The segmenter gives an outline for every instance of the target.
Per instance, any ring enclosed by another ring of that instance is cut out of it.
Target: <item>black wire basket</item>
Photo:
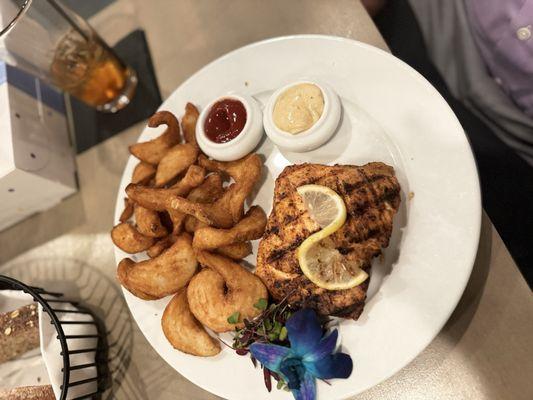
[[[29,286],[8,276],[0,275],[0,290],[19,290],[28,294],[42,306],[43,311],[49,315],[52,324],[54,325],[61,348],[61,354],[63,365],[62,370],[63,376],[59,400],[66,400],[70,388],[90,383],[95,381],[97,389],[88,393],[68,400],[99,399],[109,385],[109,372],[107,360],[108,348],[106,332],[104,324],[95,316],[93,312],[76,301],[64,299],[62,293],[51,292],[39,287]],[[94,325],[96,329],[96,334],[76,335],[66,335],[63,326],[68,325],[86,325],[89,324]],[[69,344],[74,340],[96,338],[96,346],[91,348],[75,349],[69,349]],[[71,365],[70,355],[95,353],[94,362],[90,363]],[[73,381],[71,371],[84,370],[95,371],[94,376],[86,379]],[[62,320],[61,316],[68,314],[88,314],[92,319],[82,321]],[[65,305],[71,305],[74,309],[65,309]]]

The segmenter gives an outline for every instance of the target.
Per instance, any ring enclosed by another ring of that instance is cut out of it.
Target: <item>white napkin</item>
[[[59,398],[61,392],[60,387],[63,382],[63,359],[61,355],[61,346],[60,342],[57,338],[57,333],[55,327],[51,322],[50,316],[39,307],[40,339],[42,356],[47,368],[51,384],[56,398]],[[66,336],[73,335],[88,335],[97,333],[96,326],[92,324],[73,325],[67,324],[62,324],[63,330]],[[75,398],[86,394],[93,393],[97,388],[97,382],[95,381],[71,387],[69,387],[67,399]],[[98,338],[84,338],[82,339],[71,339],[67,340],[69,350],[88,349],[96,348]],[[78,370],[71,370],[70,375],[70,383],[74,382],[97,377],[97,371],[95,367],[89,367]],[[70,366],[73,367],[78,365],[95,363],[95,351],[86,353],[74,354],[70,355]],[[61,321],[93,321],[91,315],[87,314],[64,313],[56,312],[56,314]],[[75,310],[77,308],[67,303],[52,303],[54,309],[71,310]]]

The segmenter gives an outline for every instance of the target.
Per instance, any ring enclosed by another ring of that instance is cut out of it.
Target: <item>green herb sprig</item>
[[[260,315],[250,320],[244,319],[244,327],[236,330],[233,342],[233,348],[240,354],[246,354],[249,345],[255,342],[272,343],[282,345],[288,345],[287,336],[287,330],[284,325],[287,319],[291,316],[293,311],[289,307],[287,301],[283,301],[277,304],[273,303],[268,306],[268,299],[259,299],[253,306],[262,311]]]

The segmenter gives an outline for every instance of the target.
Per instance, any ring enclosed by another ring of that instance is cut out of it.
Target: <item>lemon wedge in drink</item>
[[[297,257],[301,269],[308,279],[318,286],[330,290],[348,289],[361,284],[368,278],[368,274],[362,269],[358,262],[349,260],[336,249],[333,242],[329,236],[342,227],[346,220],[346,208],[343,200],[336,192],[327,187],[319,185],[304,185],[297,189],[312,219],[317,222],[322,229],[307,238],[297,249]]]

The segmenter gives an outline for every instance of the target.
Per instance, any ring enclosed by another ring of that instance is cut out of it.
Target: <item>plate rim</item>
[[[422,341],[420,350],[408,358],[403,365],[392,369],[390,373],[378,381],[360,391],[350,393],[342,398],[347,399],[355,395],[365,392],[391,378],[408,365],[425,350],[438,335],[451,317],[463,295],[472,273],[477,256],[482,225],[482,218],[483,210],[481,200],[481,190],[479,172],[477,164],[470,141],[456,115],[449,104],[435,87],[421,74],[406,63],[389,52],[377,47],[355,39],[335,35],[317,34],[295,34],[265,38],[234,49],[212,60],[197,70],[175,88],[161,104],[157,110],[163,109],[173,96],[182,86],[186,86],[199,75],[216,63],[222,62],[240,52],[267,44],[302,39],[336,41],[358,46],[387,58],[410,74],[430,92],[432,97],[436,97],[445,106],[450,120],[462,134],[466,142],[467,155],[475,173],[475,185],[472,189],[471,195],[477,209],[471,213],[475,214],[475,231],[472,235],[473,243],[475,243],[475,249],[471,249],[471,257],[465,257],[465,270],[468,264],[468,273],[464,275],[465,278],[461,285],[457,284],[458,296],[454,301],[449,303],[449,309],[439,325],[435,325],[435,333],[428,336],[427,341]],[[128,156],[117,192],[117,198],[114,216],[114,221],[118,220],[124,195],[120,191],[124,177],[124,173],[127,165],[134,156]],[[192,379],[176,369],[159,354],[143,331],[138,325],[134,316],[135,322],[150,345],[161,358],[177,372],[191,382],[202,389],[219,396],[219,394],[205,388]],[[113,244],[115,260],[117,266],[120,259],[117,247]],[[147,129],[146,124],[137,138],[137,142]],[[132,295],[122,287],[129,308],[127,297]]]

